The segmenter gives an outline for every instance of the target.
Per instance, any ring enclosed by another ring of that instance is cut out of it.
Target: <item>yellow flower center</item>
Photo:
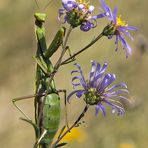
[[[121,19],[121,15],[118,15],[120,16],[116,18],[116,26],[128,26],[128,24],[124,21]]]
[[[79,3],[83,4],[86,5],[87,5],[91,2],[84,0],[76,0],[78,4]]]
[[[77,3],[82,4],[86,7],[84,8],[87,9],[89,8],[89,3],[91,2],[84,0],[76,0]]]

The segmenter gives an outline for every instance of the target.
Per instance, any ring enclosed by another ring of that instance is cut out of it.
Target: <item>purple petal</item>
[[[127,85],[123,83],[119,84],[113,86],[106,90],[106,92],[109,92],[119,87],[122,87],[127,88]]]
[[[89,78],[89,84],[91,84],[94,79],[95,74],[96,70],[97,64],[96,62],[92,60],[91,63],[92,63],[91,70]]]
[[[92,5],[90,5],[89,7],[89,11],[88,9],[89,13],[92,13],[93,12],[95,7]]]
[[[130,31],[129,33],[125,26],[119,26],[118,28],[120,32],[124,33],[125,34],[133,41],[134,40],[130,33]]]
[[[64,5],[62,6],[66,9],[65,10],[69,11],[77,7],[77,5],[74,0],[73,2],[72,0],[70,1],[64,0],[62,4]]]
[[[100,109],[104,116],[106,115],[105,109],[106,108],[102,105],[103,104],[99,102],[96,106],[96,113],[95,113],[97,117],[99,111]]]
[[[98,85],[99,85],[102,77],[107,67],[107,64],[106,61],[102,67],[101,66],[99,63],[97,63],[95,72],[94,73],[93,77],[90,84],[91,87],[96,88],[97,86]]]
[[[118,9],[119,8],[115,7],[113,13],[113,22],[116,24],[117,13]]]
[[[83,89],[87,89],[87,84],[84,77],[82,70],[80,65],[76,63],[75,65],[74,63],[75,67],[76,65],[79,70],[80,74],[80,79],[81,77],[80,81],[81,85],[85,88]]]
[[[68,95],[67,100],[69,104],[71,102],[69,102],[71,98],[74,94],[77,94],[77,97],[80,98],[78,96],[81,96],[81,93],[83,96],[82,92],[83,94],[84,90],[75,90],[73,91]]]
[[[120,34],[119,38],[125,50],[126,54],[126,58],[130,55],[132,54],[132,49],[131,48],[125,40],[123,36],[121,35]]]
[[[114,74],[106,74],[103,79],[101,83],[101,85],[100,83],[98,89],[97,87],[98,92],[101,92],[113,82],[116,78]]]
[[[58,10],[59,16],[60,18],[64,13],[65,15],[65,10],[62,8]]]
[[[79,90],[76,94],[77,98],[79,98],[87,91],[83,90]]]
[[[116,98],[124,99],[125,100],[129,100],[129,99],[123,96],[119,96]]]
[[[102,67],[101,68],[100,64],[98,64],[97,69],[95,75],[94,82],[97,82],[94,84],[97,84],[93,86],[97,87],[97,86],[100,82],[101,79],[99,78],[103,78],[102,77],[105,72],[107,68],[108,63],[107,65],[106,61]]]
[[[138,27],[132,26],[125,26],[127,30],[138,31]]]
[[[84,4],[79,4],[78,6],[79,10],[85,9],[83,8],[85,7]]]
[[[82,23],[80,27],[81,30],[86,32],[90,30],[92,27],[92,23],[88,21],[87,21],[83,23]]]
[[[116,36],[116,40],[115,41],[116,47],[115,51],[119,50],[118,49],[118,44],[119,38],[117,34]]]
[[[104,101],[107,105],[112,107],[113,109],[117,110],[118,114],[119,115],[123,115],[125,112],[124,108],[117,105],[113,104],[108,101],[104,99]]]
[[[130,94],[129,93],[129,91],[125,89],[120,89],[109,93],[105,92],[103,94],[104,96],[111,97],[119,96],[119,94],[124,93]]]
[[[95,16],[93,16],[94,19],[103,18],[101,17],[106,17],[106,13],[102,13],[100,14],[99,14]]]
[[[109,20],[113,21],[113,14],[109,6],[107,5],[106,4],[104,0],[100,0],[100,3],[106,14],[106,15],[109,19]]]
[[[83,81],[81,76],[74,76],[72,79],[72,83],[74,87],[77,86],[79,86],[81,84],[85,90],[86,87],[87,89],[87,84]],[[79,80],[80,83],[74,83],[75,80]]]
[[[72,74],[75,73],[79,73],[79,71],[78,70],[74,70],[70,73]]]

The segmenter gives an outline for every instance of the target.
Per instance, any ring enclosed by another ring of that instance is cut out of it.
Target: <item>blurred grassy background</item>
[[[147,16],[148,0],[132,0],[128,1],[116,0],[109,1],[106,0],[112,7],[116,5],[119,6],[119,11],[128,22],[128,24],[137,26],[141,29],[136,33],[134,33],[135,41],[134,43],[129,42],[133,49],[133,55],[129,59],[125,59],[125,55],[122,49],[120,47],[118,52],[114,52],[115,47],[113,41],[103,38],[92,47],[78,57],[77,61],[83,66],[84,72],[87,75],[90,69],[90,60],[94,59],[103,64],[104,60],[109,62],[108,71],[115,73],[117,76],[117,82],[123,82],[127,83],[130,94],[130,104],[126,104],[127,111],[125,117],[118,117],[111,114],[109,109],[105,118],[100,114],[97,118],[94,115],[94,108],[90,109],[85,118],[86,123],[81,127],[81,131],[75,131],[81,135],[72,141],[69,145],[64,147],[72,148],[74,147],[85,148],[148,148],[148,124],[148,94],[147,90],[148,86],[148,70],[147,66],[148,60],[148,41],[148,31],[147,26],[148,18]],[[31,148],[34,142],[34,133],[33,128],[24,122],[18,119],[21,115],[10,102],[12,98],[34,93],[34,87],[35,63],[32,57],[35,53],[36,47],[34,32],[34,12],[39,11],[36,6],[34,1],[14,0],[0,0],[0,62],[1,64],[0,79],[0,148]],[[69,40],[69,43],[72,48],[72,52],[74,52],[82,47],[101,31],[106,23],[105,19],[98,22],[98,27],[87,33],[80,32],[78,28],[74,30]],[[54,0],[48,7],[45,12],[48,14],[46,25],[47,40],[49,44],[54,35],[56,30],[59,28],[60,24],[57,19],[57,9],[61,6],[60,1]],[[70,82],[70,71],[75,67],[71,64],[62,68],[56,78],[56,83],[59,88],[66,88],[69,92],[72,88]],[[73,100],[73,102],[68,108],[70,124],[73,120],[83,108],[83,104],[79,101]],[[33,118],[34,113],[33,104],[33,100],[27,100],[18,103],[28,115]],[[41,9],[48,3],[48,0],[43,0],[38,2]],[[98,7],[98,1],[94,0],[92,4],[96,4],[96,14]],[[54,63],[59,55],[57,52],[53,59]],[[65,117],[62,113],[62,119]]]

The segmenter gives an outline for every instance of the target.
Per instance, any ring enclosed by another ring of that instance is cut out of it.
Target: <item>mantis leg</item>
[[[68,45],[66,48],[66,51],[67,49],[70,57],[72,56],[71,51]]]
[[[67,51],[68,49],[69,56],[70,56],[68,61],[65,61],[60,64],[63,65],[64,65],[72,62],[76,60],[75,57],[72,57],[71,51],[68,45],[66,48]]]
[[[18,101],[30,99],[36,96],[43,96],[46,94],[44,93],[40,94],[34,94],[20,97],[12,99],[12,102],[15,107],[24,115],[27,120],[31,121],[31,120],[21,109],[16,103]]]
[[[16,103],[17,101],[29,99],[33,97],[32,95],[28,96],[25,96],[12,99],[12,102],[15,107],[19,110],[22,115],[24,115],[27,120],[31,121],[31,120],[22,110]]]
[[[37,147],[46,134],[47,132],[47,130],[45,128],[42,134],[39,138],[35,143],[33,147],[33,148],[37,148]]]
[[[69,129],[68,119],[67,108],[67,102],[66,97],[67,99],[67,93],[65,89],[64,90],[60,90],[57,92],[63,92],[64,94],[64,100],[65,110],[66,124],[67,128]]]

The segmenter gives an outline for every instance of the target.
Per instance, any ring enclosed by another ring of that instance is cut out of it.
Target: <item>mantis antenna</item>
[[[38,4],[37,0],[35,0],[35,2],[39,10],[40,10],[40,8]]]
[[[46,9],[53,0],[49,0],[49,2],[45,5],[44,10],[46,10]]]

